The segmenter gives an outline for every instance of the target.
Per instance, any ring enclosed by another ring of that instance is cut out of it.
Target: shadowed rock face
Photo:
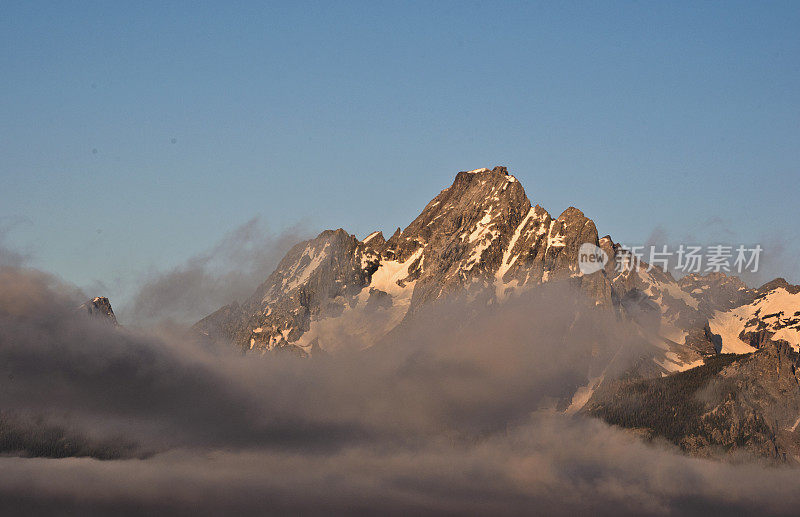
[[[788,293],[792,294],[796,294],[800,293],[800,285],[793,285],[783,278],[777,278],[763,285],[756,290],[757,294],[762,295],[766,294],[776,289],[781,288],[785,289]]]
[[[108,323],[114,326],[118,325],[116,318],[109,300],[105,297],[97,297],[92,300],[86,302],[79,307],[78,311],[86,314],[94,319]]]
[[[798,375],[800,356],[791,347],[781,343],[765,342],[761,349],[751,354],[739,355],[730,354],[708,358],[705,365],[664,378],[622,380],[611,382],[597,390],[584,408],[584,412],[623,427],[634,429],[648,437],[666,438],[694,456],[723,457],[742,453],[769,458],[777,462],[800,464],[800,433],[797,428],[800,421],[800,379]]]

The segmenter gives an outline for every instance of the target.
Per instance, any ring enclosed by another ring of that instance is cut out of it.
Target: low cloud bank
[[[84,440],[91,457],[91,446],[117,444],[110,457],[129,458],[103,461],[92,457],[42,458],[30,447],[3,450],[0,459],[0,507],[9,512],[220,515],[243,512],[329,514],[333,512],[396,514],[419,513],[480,514],[548,513],[651,514],[757,511],[767,514],[793,514],[800,500],[797,471],[754,464],[733,465],[689,458],[665,444],[644,444],[630,434],[594,420],[560,413],[573,391],[590,377],[624,368],[644,346],[624,324],[584,307],[579,298],[549,286],[499,307],[476,308],[452,302],[427,311],[413,324],[371,351],[303,360],[287,356],[243,357],[222,350],[208,350],[182,337],[115,329],[76,314],[78,294],[42,272],[8,266],[0,268],[0,406],[2,418],[40,440]],[[35,433],[44,428],[63,430],[62,434]]]

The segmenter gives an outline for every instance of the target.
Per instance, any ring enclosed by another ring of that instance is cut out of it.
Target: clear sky
[[[557,2],[545,3],[443,2],[200,3],[196,2],[5,2],[0,19],[0,222],[8,244],[30,252],[33,263],[81,286],[130,282],[149,268],[167,269],[214,245],[225,233],[257,215],[276,231],[299,222],[312,232],[340,226],[359,236],[406,225],[461,170],[505,164],[522,182],[531,200],[555,214],[576,205],[619,242],[643,242],[655,232],[675,240],[690,238],[763,242],[789,255],[800,253],[800,187],[800,2]],[[798,282],[796,255],[785,274]]]

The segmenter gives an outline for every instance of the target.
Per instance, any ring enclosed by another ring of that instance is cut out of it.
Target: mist
[[[656,225],[645,240],[641,258],[647,263],[651,246],[655,247],[656,252],[661,251],[663,246],[667,246],[667,251],[673,253],[669,258],[669,271],[677,279],[691,272],[708,273],[705,261],[700,271],[685,271],[677,268],[678,262],[676,252],[680,246],[699,246],[704,250],[717,245],[730,246],[732,255],[729,262],[730,271],[721,270],[727,274],[737,276],[751,288],[756,288],[778,277],[783,277],[791,283],[800,282],[800,255],[796,247],[787,243],[787,239],[776,231],[762,231],[755,242],[746,241],[732,224],[718,217],[712,217],[703,222],[703,226],[695,231],[676,236],[667,231],[663,225]],[[747,249],[753,249],[756,245],[761,246],[762,250],[758,262],[758,267],[754,270],[752,265],[739,271],[734,266],[737,248],[742,245]],[[621,243],[637,247],[640,243]]]
[[[263,221],[255,217],[229,232],[209,249],[191,257],[176,267],[166,270],[154,268],[136,283],[139,287],[130,300],[119,307],[117,313],[126,324],[141,327],[169,324],[190,325],[222,306],[233,301],[241,301],[250,296],[257,286],[266,279],[289,248],[299,241],[309,237],[309,232],[300,225],[293,226],[276,233],[271,231]]]
[[[215,515],[242,512],[260,513],[500,514],[539,513],[659,514],[757,510],[770,514],[791,514],[800,500],[796,471],[752,462],[737,465],[685,457],[674,446],[659,442],[644,443],[632,434],[580,415],[566,415],[562,411],[574,389],[586,382],[586,372],[627,368],[644,346],[633,331],[610,314],[587,310],[580,295],[549,285],[501,305],[482,308],[454,301],[436,306],[368,351],[302,359],[283,355],[241,356],[227,349],[208,349],[183,336],[113,327],[75,315],[81,292],[40,271],[6,265],[0,271],[0,436],[20,436],[25,439],[0,441],[0,504],[4,510],[23,513],[98,514],[125,513]]]

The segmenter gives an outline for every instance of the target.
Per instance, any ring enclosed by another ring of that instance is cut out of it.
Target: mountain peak
[[[580,210],[572,206],[571,206],[564,210],[558,218],[558,219],[577,218],[585,218],[584,213]]]
[[[518,180],[513,175],[509,174],[507,167],[498,165],[491,169],[487,168],[480,168],[467,171],[463,171],[457,174],[456,179],[457,181],[459,176],[463,175],[472,176],[482,176],[484,177],[490,175],[502,177],[505,181],[515,182]]]
[[[766,293],[779,288],[784,288],[788,293],[795,294],[800,292],[800,286],[790,284],[786,279],[782,277],[778,277],[766,283],[757,289],[757,293]]]
[[[299,353],[309,353],[314,342],[331,351],[331,332],[324,333],[327,322],[340,318],[371,321],[367,346],[428,304],[456,293],[482,291],[500,301],[517,290],[553,280],[567,279],[584,291],[599,305],[611,305],[610,283],[604,273],[582,277],[577,270],[578,248],[585,242],[597,244],[598,240],[594,223],[572,206],[556,220],[540,205],[532,206],[521,183],[503,166],[458,172],[451,185],[440,192],[405,229],[399,229],[386,241],[381,232],[373,232],[360,241],[342,229],[322,232],[317,238],[300,243],[290,250],[274,272],[241,307],[230,306],[198,323],[196,330],[207,336],[227,335],[244,349],[274,350],[287,348]]]
[[[92,318],[117,326],[118,323],[109,300],[107,297],[96,297],[91,300],[84,303],[78,309],[79,312],[84,312]]]

